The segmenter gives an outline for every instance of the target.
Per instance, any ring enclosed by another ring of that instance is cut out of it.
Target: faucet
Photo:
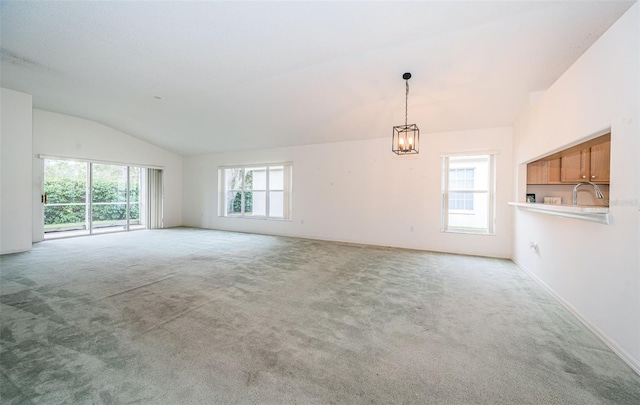
[[[582,182],[573,187],[573,205],[577,205],[577,192],[579,187],[583,185],[589,185],[593,186],[596,196],[597,199],[602,199],[603,195],[597,185],[591,182]]]

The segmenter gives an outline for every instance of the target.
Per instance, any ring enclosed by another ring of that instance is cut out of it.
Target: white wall
[[[544,202],[544,197],[560,197],[562,205],[571,205],[573,198],[573,189],[576,184],[556,184],[552,185],[528,185],[525,192],[535,194],[536,200],[539,204]],[[597,199],[594,188],[582,186],[578,190],[577,196],[579,205],[609,206],[609,185],[605,184],[600,184],[598,187],[603,195],[603,199]]]
[[[635,4],[618,22],[595,43],[535,104],[524,109],[514,127],[514,161],[518,179],[515,198],[520,201],[525,200],[526,180],[523,163],[545,154],[579,142],[584,138],[597,134],[610,127],[612,135],[611,150],[610,225],[544,215],[515,208],[513,257],[516,262],[550,289],[631,365],[640,373],[640,148],[639,137],[640,123],[639,4]],[[539,244],[539,254],[529,248],[530,240]]]
[[[428,134],[423,133],[420,155],[398,157],[391,152],[390,138],[264,150],[205,155],[184,158],[184,190],[183,224],[187,226],[283,235],[380,245],[502,257],[511,257],[512,212],[506,204],[513,193],[512,162],[512,128],[498,128],[470,131]],[[497,163],[497,177],[498,191],[496,236],[441,233],[440,228],[441,153],[498,150]],[[218,217],[218,190],[217,167],[223,165],[281,162],[293,161],[293,220],[285,222]]]
[[[163,210],[164,227],[180,226],[182,222],[182,157],[104,125],[91,121],[70,116],[34,109],[33,114],[33,148],[34,186],[39,192],[34,191],[33,205],[34,225],[33,237],[35,241],[42,240],[43,228],[42,208],[38,198],[43,188],[44,160],[37,157],[41,155],[102,161],[116,163],[122,163],[135,166],[163,168],[164,194]]]
[[[32,220],[30,206],[32,195],[32,168],[31,163],[32,133],[32,99],[31,95],[7,89],[1,87],[0,92],[1,127],[0,132],[0,179],[0,254],[31,250],[31,232]]]

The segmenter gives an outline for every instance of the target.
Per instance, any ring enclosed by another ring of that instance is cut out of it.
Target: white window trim
[[[442,178],[441,191],[441,231],[447,233],[475,234],[480,235],[495,235],[495,224],[496,212],[495,208],[496,194],[496,163],[497,151],[480,151],[476,152],[468,152],[452,153],[440,155],[442,164],[441,169]],[[488,219],[486,229],[479,231],[468,229],[449,228],[449,211],[447,195],[451,192],[458,192],[487,194],[488,200],[487,209]],[[489,155],[488,186],[488,190],[469,190],[449,189],[449,157],[467,157],[472,158],[475,156],[486,156]]]
[[[292,185],[293,181],[292,176],[292,162],[280,162],[276,163],[253,164],[237,165],[224,165],[218,166],[218,182],[219,186],[218,209],[218,216],[228,218],[279,221],[291,221],[292,217],[292,203],[291,199],[292,193]],[[266,180],[266,190],[250,190],[253,191],[264,191],[266,196],[266,205],[265,209],[266,215],[245,215],[244,210],[244,197],[245,199],[244,187],[245,169],[260,168],[263,167],[267,169]],[[238,214],[227,214],[227,193],[225,172],[229,169],[239,169],[243,171],[242,180],[243,184],[241,189],[242,193],[242,212]],[[273,217],[269,216],[270,204],[270,191],[283,191],[283,217]],[[269,170],[274,167],[284,167],[283,189],[273,190],[269,189]]]
[[[39,154],[38,158],[42,159],[59,160],[63,160],[79,162],[95,163],[100,164],[115,165],[124,166],[139,167],[151,169],[165,170],[165,166],[157,166],[153,165],[136,163],[121,161],[101,160],[91,159],[72,157],[68,157],[55,155],[51,155]]]
[[[464,157],[462,156],[468,157],[488,155],[494,155],[496,156],[500,154],[498,150],[475,150],[477,151],[459,152],[453,152],[441,154],[441,158],[450,157]]]

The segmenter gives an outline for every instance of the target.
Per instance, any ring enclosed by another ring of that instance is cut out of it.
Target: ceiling
[[[423,134],[464,129],[510,126],[531,92],[545,90],[635,2],[631,1],[555,1],[295,2],[158,2],[146,1],[112,2],[1,1],[1,85],[33,95],[33,107],[93,120],[182,155],[390,137],[392,125],[404,124],[405,83],[401,74],[410,71],[409,123],[417,123]]]

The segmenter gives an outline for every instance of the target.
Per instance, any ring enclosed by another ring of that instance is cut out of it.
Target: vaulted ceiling
[[[545,90],[632,5],[633,1],[556,1],[290,2],[158,2],[148,1],[110,2],[1,1],[1,85],[33,95],[34,107],[93,120],[183,155],[389,137],[392,126],[404,123],[405,84],[401,74],[410,71],[409,122],[416,122],[424,133],[511,125],[531,92]]]

